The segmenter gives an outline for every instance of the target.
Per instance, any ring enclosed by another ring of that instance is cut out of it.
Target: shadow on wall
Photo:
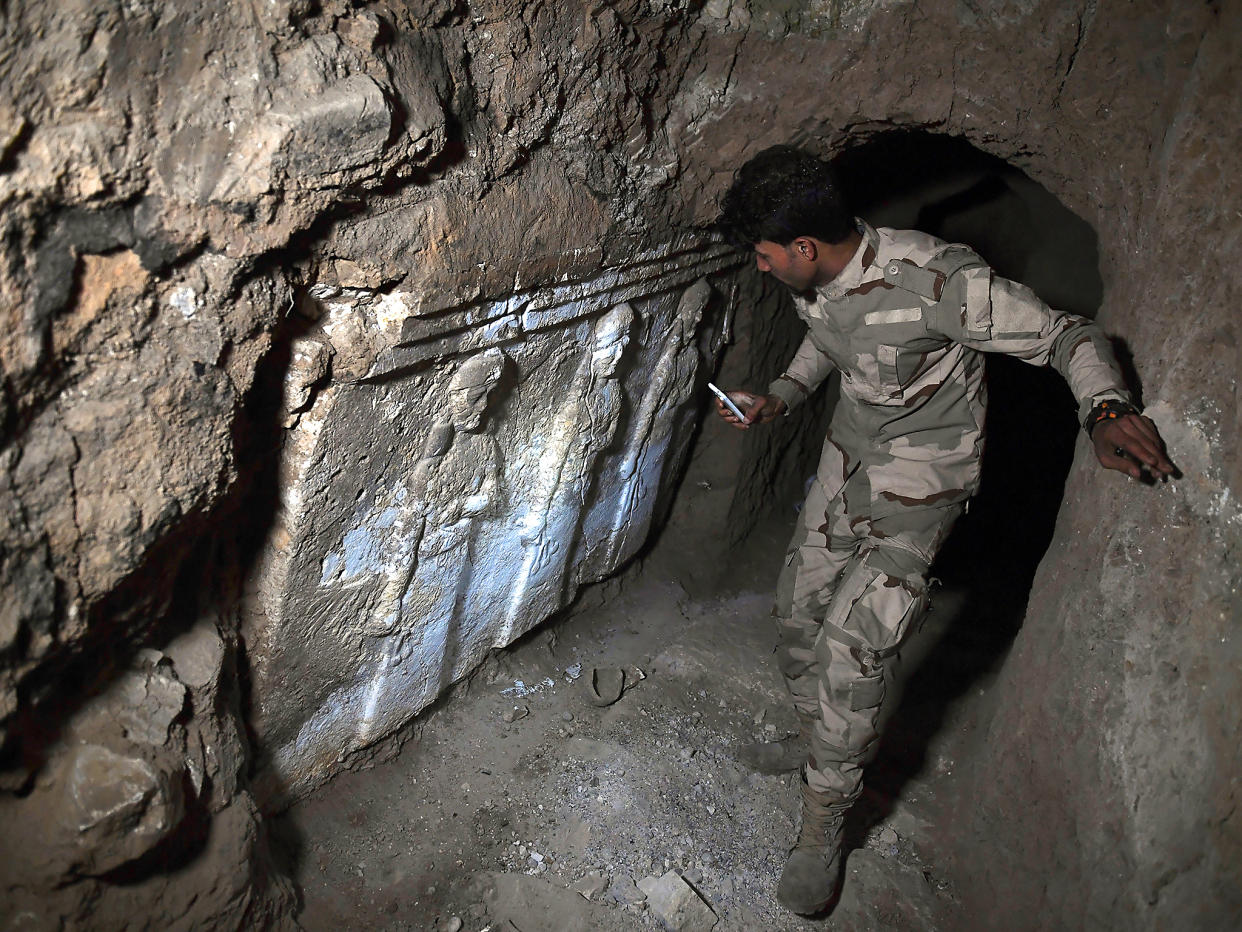
[[[1012,358],[997,356],[987,358],[989,405],[981,489],[942,550],[933,571],[958,598],[945,600],[955,607],[942,636],[909,681],[869,780],[869,796],[882,815],[905,781],[923,768],[928,744],[940,730],[950,705],[998,668],[1021,625],[1036,570],[1051,540],[1079,430],[1074,399],[1057,371],[1034,367]],[[856,212],[876,225],[916,229],[975,248],[1000,274],[1030,286],[1051,306],[1094,318],[1103,294],[1094,229],[1021,171],[957,138],[904,132],[879,135],[844,153],[835,160]]]

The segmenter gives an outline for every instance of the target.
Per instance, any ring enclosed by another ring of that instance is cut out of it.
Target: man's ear
[[[791,249],[800,259],[808,261],[816,261],[818,254],[817,244],[811,237],[798,237],[791,244]]]

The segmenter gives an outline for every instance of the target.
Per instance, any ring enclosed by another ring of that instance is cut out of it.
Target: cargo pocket
[[[853,711],[860,711],[879,707],[882,703],[885,695],[886,687],[883,673],[877,673],[870,676],[861,677],[849,683],[849,708]]]

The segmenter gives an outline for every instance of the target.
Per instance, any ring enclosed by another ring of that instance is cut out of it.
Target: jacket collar
[[[856,218],[856,226],[862,238],[857,249],[843,270],[831,281],[816,289],[819,295],[829,298],[840,298],[847,292],[863,284],[868,270],[874,262],[878,253],[879,235],[872,226],[860,218]]]

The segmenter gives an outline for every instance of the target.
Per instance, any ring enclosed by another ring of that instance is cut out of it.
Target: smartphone
[[[714,384],[709,381],[707,386],[741,422],[747,423],[745,415],[729,397],[727,394]]]

